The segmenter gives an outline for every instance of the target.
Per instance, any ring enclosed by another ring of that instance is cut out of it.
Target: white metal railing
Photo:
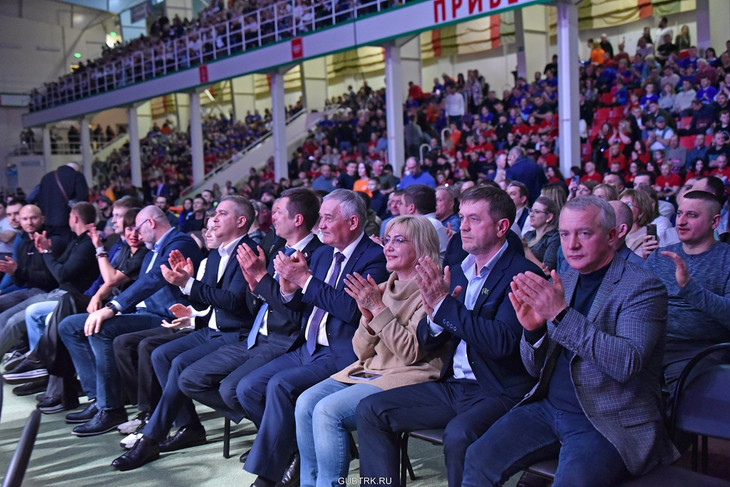
[[[118,59],[93,61],[81,72],[70,73],[31,92],[29,107],[31,112],[46,109],[144,81],[289,38],[318,29],[381,11],[397,4],[399,0],[322,0],[306,7],[298,4],[300,0],[284,0],[248,13],[235,16],[222,23],[206,26],[187,32],[179,38],[155,40],[151,47],[119,55],[130,43],[113,50],[108,54]]]

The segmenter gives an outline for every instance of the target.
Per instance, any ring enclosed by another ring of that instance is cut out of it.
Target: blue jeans
[[[295,410],[297,441],[301,462],[300,487],[328,487],[341,485],[337,480],[347,478],[351,456],[348,432],[356,429],[355,418],[356,407],[362,398],[383,391],[379,388],[368,384],[345,384],[329,378],[311,387],[301,394],[297,400]]]
[[[499,420],[467,450],[462,487],[480,487],[501,484],[517,472],[537,462],[558,457],[558,463],[553,486],[613,486],[629,474],[624,463],[615,447],[602,435],[595,428],[583,413],[575,413],[558,410],[546,400],[514,408]]]
[[[103,322],[99,333],[86,338],[84,331],[84,327],[88,314],[84,313],[68,316],[59,323],[59,334],[70,354],[84,391],[90,399],[96,398],[99,410],[108,410],[123,407],[120,373],[117,368],[113,351],[113,339],[119,335],[160,326],[164,317],[150,313],[139,312],[131,314],[117,315]]]
[[[46,327],[47,318],[55,309],[57,305],[57,301],[44,301],[32,304],[25,309],[25,323],[27,328],[29,345],[29,350],[34,350],[43,334]]]

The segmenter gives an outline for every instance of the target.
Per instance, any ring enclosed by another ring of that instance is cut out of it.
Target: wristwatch
[[[567,314],[569,310],[569,307],[566,307],[558,313],[554,319],[552,321],[555,325],[559,325],[563,319],[564,319]]]
[[[115,314],[120,312],[119,308],[112,302],[108,302],[105,306],[105,308],[107,308],[113,311]]]

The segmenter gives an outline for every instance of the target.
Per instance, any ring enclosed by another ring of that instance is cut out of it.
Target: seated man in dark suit
[[[90,314],[77,314],[66,317],[58,326],[59,334],[70,354],[86,395],[96,400],[81,412],[69,414],[65,420],[70,423],[84,423],[74,428],[73,433],[79,436],[89,436],[106,433],[127,420],[127,415],[123,405],[121,384],[113,353],[113,340],[118,335],[159,326],[164,319],[173,319],[168,307],[184,300],[178,287],[170,285],[163,279],[161,267],[166,266],[171,252],[176,249],[188,257],[194,266],[201,260],[200,249],[192,238],[171,227],[167,219],[160,209],[154,206],[146,206],[136,216],[136,228],[147,246],[153,249],[145,257],[139,279],[104,307]]]
[[[253,241],[246,235],[254,219],[254,207],[245,197],[237,196],[225,196],[216,207],[213,223],[214,232],[221,245],[209,255],[202,281],[194,278],[194,266],[178,251],[173,251],[170,256],[170,269],[162,267],[162,275],[168,283],[178,286],[197,308],[209,307],[199,316],[207,325],[183,337],[164,344],[154,350],[152,354],[152,362],[159,382],[163,389],[161,398],[148,422],[141,431],[143,435],[130,451],[113,461],[112,466],[119,470],[131,470],[159,457],[160,451],[171,451],[204,443],[206,435],[191,400],[184,396],[178,385],[178,378],[185,367],[208,355],[222,346],[238,342],[250,329],[253,318],[246,306],[246,282],[236,259],[239,245],[253,245]],[[167,441],[167,435],[174,422],[179,428],[177,434]]]
[[[475,187],[464,192],[460,208],[461,234],[464,249],[469,253],[460,265],[445,269],[442,276],[433,262],[421,261],[417,268],[420,278],[419,286],[430,317],[419,324],[418,335],[419,345],[425,350],[434,350],[448,341],[452,345],[450,359],[445,362],[439,381],[393,389],[364,398],[357,407],[356,418],[359,435],[361,476],[365,479],[382,478],[394,486],[399,483],[399,433],[418,429],[445,428],[444,445],[449,485],[460,486],[466,450],[496,420],[503,415],[529,390],[533,382],[520,363],[518,346],[521,327],[507,296],[512,276],[528,270],[539,273],[538,267],[521,256],[506,240],[515,216],[515,206],[507,193],[495,187]]]
[[[500,485],[515,473],[538,461],[559,457],[555,485],[613,486],[630,474],[641,475],[658,464],[673,462],[678,456],[664,429],[661,411],[660,379],[667,306],[667,291],[656,277],[615,254],[616,227],[614,211],[606,201],[594,196],[583,196],[570,201],[562,210],[559,223],[561,242],[571,269],[561,276],[553,270],[551,283],[531,273],[522,273],[514,278],[510,298],[524,330],[520,346],[522,361],[531,375],[539,378],[537,385],[518,405],[496,423],[468,449],[463,486]]]
[[[350,190],[338,189],[327,195],[320,208],[320,228],[325,245],[319,248],[312,257],[310,269],[302,252],[298,251],[289,258],[280,252],[275,261],[274,267],[279,276],[282,297],[290,308],[302,312],[302,328],[292,350],[249,374],[238,384],[237,397],[245,414],[258,428],[258,434],[243,469],[258,475],[255,486],[273,486],[287,473],[296,477],[286,479],[285,486],[296,482],[298,468],[286,470],[297,462],[292,460],[296,455],[295,421],[294,414],[295,402],[300,393],[353,362],[356,357],[352,348],[352,338],[359,323],[360,313],[356,303],[344,290],[344,276],[357,272],[364,276],[370,275],[376,282],[384,282],[387,276],[382,248],[366,237],[363,231],[367,213],[363,200]]]
[[[253,326],[246,340],[225,346],[187,367],[180,376],[179,385],[184,394],[215,409],[237,423],[243,419],[243,411],[236,397],[236,388],[243,377],[275,358],[290,350],[300,332],[301,311],[288,308],[284,305],[272,262],[266,267],[264,252],[258,247],[258,256],[249,246],[240,246],[238,260],[251,292],[246,294],[252,311],[258,309]],[[319,199],[313,191],[307,188],[294,188],[285,191],[274,206],[272,221],[277,234],[286,241],[285,255],[290,255],[299,250],[309,262],[314,251],[323,244],[311,231],[319,216]]]

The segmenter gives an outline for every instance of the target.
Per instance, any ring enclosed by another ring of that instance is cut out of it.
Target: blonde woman
[[[296,403],[296,419],[297,441],[301,458],[301,472],[300,485],[306,487],[338,485],[338,479],[347,478],[351,456],[348,432],[355,429],[355,409],[361,399],[381,391],[412,384],[435,380],[439,377],[444,349],[429,353],[420,349],[416,333],[419,321],[427,315],[415,279],[415,268],[419,258],[428,256],[435,262],[439,262],[439,241],[433,226],[427,219],[419,216],[399,216],[387,224],[383,250],[387,260],[387,268],[392,274],[386,283],[379,285],[366,276],[348,275],[345,280],[347,293],[355,299],[363,316],[353,338],[353,348],[359,359],[353,364],[302,393]]]

